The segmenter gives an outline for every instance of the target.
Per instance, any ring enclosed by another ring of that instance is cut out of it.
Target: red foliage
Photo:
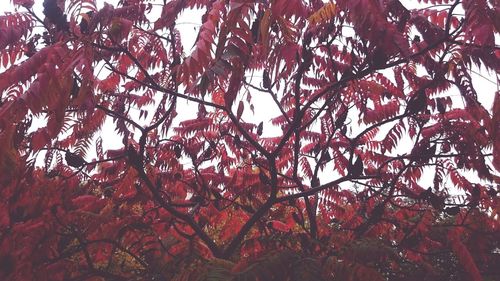
[[[432,1],[412,11],[399,1],[344,0],[332,1],[166,1],[154,5],[144,0],[121,1],[117,7],[107,4],[98,10],[94,0],[44,0],[42,12],[32,10],[34,1],[13,1],[17,12],[0,16],[0,226],[0,280],[204,280],[285,280],[496,280],[500,275],[496,265],[500,262],[499,209],[500,93],[496,92],[491,109],[472,76],[474,67],[498,72],[498,10],[492,1]],[[202,19],[193,46],[182,46],[184,13],[195,9]]]

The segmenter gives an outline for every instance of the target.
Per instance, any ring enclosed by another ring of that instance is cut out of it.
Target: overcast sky
[[[474,84],[480,96],[480,101],[487,109],[491,109],[495,92],[498,86],[496,80],[495,73],[487,73],[481,70],[475,69],[472,76]],[[180,29],[186,53],[192,47],[201,21],[201,14],[191,11],[185,11],[182,16],[178,19],[178,23],[177,27]],[[7,12],[14,12],[14,7],[12,4],[11,0],[2,0],[2,5],[0,5],[0,14]],[[34,11],[43,19],[43,0],[35,0]],[[120,0],[98,0],[97,2],[98,8],[101,8],[106,2],[115,6]],[[420,5],[417,1],[403,0],[404,5],[409,8],[414,8]],[[152,9],[157,12],[150,15],[150,19],[156,19],[159,15],[160,9]],[[154,0],[150,3],[163,3],[163,0]],[[457,12],[461,12],[458,8]]]
[[[477,91],[479,100],[487,110],[491,110],[494,97],[498,87],[496,80],[495,73],[487,73],[483,70],[473,69],[472,80]],[[177,20],[177,27],[181,34],[184,47],[184,50],[188,55],[197,35],[201,20],[201,16],[200,12],[186,11]],[[253,99],[256,109],[255,116],[252,116],[249,110],[245,110],[244,119],[249,120],[255,123],[262,121],[267,125],[270,119],[280,112],[276,110],[270,110],[265,106],[273,103],[270,97],[261,93],[255,93]],[[197,107],[184,101],[179,101],[177,111],[182,115],[182,119],[195,118]],[[108,136],[103,136],[104,146],[110,148],[118,148],[117,146],[121,145],[121,141],[114,140]],[[0,5],[0,14],[7,12],[13,12],[14,8],[10,0],[1,0],[3,5]],[[34,11],[43,19],[43,0],[35,0]],[[277,135],[281,134],[281,130],[277,128],[274,130],[266,126],[265,135]],[[109,1],[97,1],[99,9],[106,2],[115,6],[120,0],[107,0]],[[153,9],[154,13],[148,16],[152,21],[159,16],[161,9],[155,5],[157,9]],[[113,132],[115,126],[109,121],[102,132]],[[418,5],[417,1],[401,1],[409,8],[414,8]],[[460,97],[456,89],[445,94]],[[260,84],[260,77],[257,76],[252,79],[256,85]],[[156,3],[163,3],[163,0],[156,0]]]

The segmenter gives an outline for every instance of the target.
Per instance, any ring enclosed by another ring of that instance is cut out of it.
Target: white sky
[[[281,130],[277,128],[270,128],[269,120],[280,113],[275,107],[269,108],[264,105],[275,105],[269,95],[257,92],[253,94],[252,98],[255,105],[255,114],[253,114],[246,108],[242,119],[255,123],[264,122],[265,126],[264,134],[268,136],[281,134]],[[478,98],[485,108],[490,111],[497,88],[495,73],[487,73],[483,70],[473,69],[472,78],[476,89],[478,93]],[[180,32],[184,47],[184,50],[188,55],[197,35],[201,20],[201,16],[200,12],[194,11],[185,11],[177,21],[177,27]],[[104,127],[102,136],[104,148],[114,149],[122,147],[121,138],[114,137],[114,124],[111,122],[107,122]],[[197,106],[182,100],[178,100],[178,105],[177,110],[182,118],[178,118],[177,122],[196,117]],[[13,12],[14,8],[10,0],[2,0],[2,5],[0,5],[0,14],[7,12]],[[43,0],[35,0],[34,11],[38,14],[40,18],[43,18],[42,9]],[[115,6],[120,0],[107,0],[109,1],[97,1],[99,9],[106,2]],[[413,8],[420,4],[415,1],[408,1],[401,1],[409,8]],[[152,21],[159,16],[161,10],[157,6],[152,10],[157,11],[149,16]],[[458,90],[448,92],[447,95],[454,95],[459,96]],[[256,75],[253,79],[258,86],[261,78]],[[162,3],[162,0],[151,1],[151,3]],[[431,177],[428,182],[433,182]],[[239,104],[236,100],[235,105]],[[90,152],[89,156],[94,153]]]
[[[483,70],[477,69],[473,69],[472,78],[476,89],[478,93],[480,102],[488,109],[491,109],[493,102],[495,92],[498,86],[496,80],[495,73],[488,73]],[[177,28],[179,29],[186,53],[189,53],[190,49],[193,45],[195,38],[196,38],[201,21],[201,16],[199,12],[195,11],[184,11],[177,21]],[[11,4],[11,0],[1,0],[4,5],[0,5],[0,14],[7,12],[14,12],[15,7]],[[34,11],[42,18],[43,5],[43,0],[35,0]],[[408,8],[414,8],[420,5],[417,1],[403,0],[404,5]],[[97,0],[98,8],[101,8],[105,2],[114,5],[116,5],[120,0],[109,0],[105,1],[101,0]],[[150,19],[154,19],[160,16],[161,9],[153,8],[154,12],[149,15]],[[152,0],[151,3],[162,3],[164,0]],[[456,11],[461,12],[461,6]],[[268,111],[262,112],[265,116]],[[267,120],[258,120],[262,122]],[[450,93],[455,95],[458,93]]]

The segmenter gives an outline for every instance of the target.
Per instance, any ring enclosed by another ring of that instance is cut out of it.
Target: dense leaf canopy
[[[12,0],[17,12],[0,15],[0,280],[447,280],[499,280],[500,248],[499,208],[500,92],[494,92],[495,81],[476,80],[477,74],[497,74],[500,67],[500,48],[494,43],[500,29],[500,10],[495,0],[431,0],[427,1],[369,0],[282,0],[260,1],[230,0],[178,0],[170,1],[124,0],[98,7],[95,0],[43,0],[43,9],[33,9],[34,0]],[[195,33],[186,31],[186,21],[200,22]]]

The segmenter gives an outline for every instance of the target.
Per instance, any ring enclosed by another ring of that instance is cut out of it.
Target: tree
[[[0,94],[0,280],[497,280],[500,242],[498,212],[500,95],[497,90],[492,107],[485,105],[484,94],[477,93],[473,71],[499,71],[500,49],[496,44],[500,15],[494,0],[424,1],[419,9],[410,9],[399,1],[339,0],[334,2],[290,0],[261,1],[183,0],[165,1],[121,0],[117,7],[107,4],[98,9],[94,0],[43,0],[43,12],[33,11],[34,0],[12,0],[18,11],[0,16]],[[193,48],[182,44],[180,15],[192,8],[200,11],[201,22]],[[273,117],[269,124],[253,115],[265,112]],[[197,111],[195,117],[180,110],[185,103]],[[114,132],[104,131],[106,124],[112,124]]]

